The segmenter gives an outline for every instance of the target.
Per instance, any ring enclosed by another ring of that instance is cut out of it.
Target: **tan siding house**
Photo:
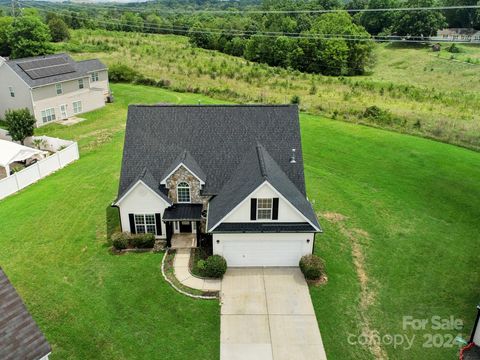
[[[98,60],[88,60],[76,62],[67,54],[52,55],[12,60],[8,61],[0,57],[0,77],[2,81],[0,87],[0,117],[3,117],[8,109],[28,108],[37,120],[37,126],[41,126],[51,122],[66,119],[104,106],[110,95],[107,67]]]

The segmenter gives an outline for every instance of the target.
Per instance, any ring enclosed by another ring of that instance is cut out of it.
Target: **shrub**
[[[302,257],[299,264],[301,270],[307,280],[316,280],[320,278],[324,271],[323,261],[318,256],[310,254]]]
[[[460,53],[461,51],[461,50],[457,45],[453,43],[453,44],[448,47],[447,50],[448,52],[453,53]]]
[[[113,247],[118,250],[122,250],[127,248],[129,244],[130,238],[130,234],[128,233],[122,232],[118,232],[113,234],[111,238]]]
[[[139,234],[131,235],[129,244],[133,247],[138,248],[152,248],[154,245],[155,241],[155,237],[152,233],[148,233],[146,234]]]
[[[139,75],[137,71],[124,64],[115,64],[110,67],[109,68],[109,80],[113,82],[125,82],[130,83],[134,81],[135,79],[139,77]]]
[[[226,261],[222,256],[218,255],[213,255],[208,257],[205,261],[204,270],[205,276],[215,278],[221,278],[225,273],[227,269],[227,265]]]
[[[296,105],[300,104],[301,101],[299,96],[297,95],[293,95],[290,102],[292,104],[298,104]]]

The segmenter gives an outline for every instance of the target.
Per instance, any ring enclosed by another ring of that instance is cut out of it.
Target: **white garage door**
[[[304,240],[223,240],[223,254],[229,267],[264,266],[298,266],[299,262],[304,250]]]

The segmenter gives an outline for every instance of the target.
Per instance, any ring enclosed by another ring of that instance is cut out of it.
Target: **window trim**
[[[83,110],[83,105],[81,100],[76,100],[78,101],[73,101],[72,104],[73,110],[73,114],[78,114],[82,112]],[[76,105],[78,106],[76,108],[75,104],[78,104],[79,102],[80,106]]]
[[[134,217],[135,233],[138,234],[145,234],[150,233],[156,236],[157,232],[157,226],[155,218],[155,214],[139,214],[133,213]],[[147,216],[149,216],[153,217],[153,224],[151,223],[147,223]],[[140,217],[140,215],[143,219],[143,223],[137,223],[137,216]],[[148,231],[148,226],[152,226],[154,227],[154,231],[152,232]],[[143,232],[139,232],[138,230],[138,226],[143,227]]]
[[[257,198],[257,205],[256,220],[259,221],[272,220],[273,218],[273,198]],[[261,217],[259,216],[260,212],[261,211],[265,211],[268,210],[270,211],[270,215],[269,218]],[[260,207],[260,201],[270,200],[270,207]]]
[[[61,83],[56,83],[58,84],[55,84],[56,93],[57,97],[58,95],[62,95],[63,93],[63,88]]]
[[[92,72],[90,78],[91,82],[98,82],[99,80],[99,73],[97,71],[93,71],[95,72]]]
[[[176,187],[177,199],[177,203],[191,203],[191,193],[190,188],[191,190],[190,184],[185,181],[182,181],[178,183]],[[180,201],[179,193],[179,189],[183,189],[181,190],[187,189],[188,191],[188,201]],[[183,185],[184,184],[186,185]]]
[[[15,92],[13,87],[12,86],[8,86],[10,87],[8,88],[10,93],[10,97],[15,98]]]
[[[41,110],[41,113],[42,123],[48,123],[56,120],[56,117],[55,108],[51,107],[52,108],[47,108],[43,110]],[[47,114],[48,111],[48,116]],[[51,119],[48,119],[49,118]]]

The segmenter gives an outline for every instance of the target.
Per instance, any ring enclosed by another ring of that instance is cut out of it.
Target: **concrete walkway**
[[[221,287],[221,280],[217,279],[205,279],[199,278],[191,274],[189,268],[189,264],[191,252],[191,248],[178,248],[176,252],[173,265],[175,275],[179,282],[188,287],[191,288],[204,291],[220,291]]]
[[[222,305],[221,312],[221,360],[327,360],[320,332],[307,285],[303,275],[298,268],[230,268],[224,276],[222,283],[221,296]]]

